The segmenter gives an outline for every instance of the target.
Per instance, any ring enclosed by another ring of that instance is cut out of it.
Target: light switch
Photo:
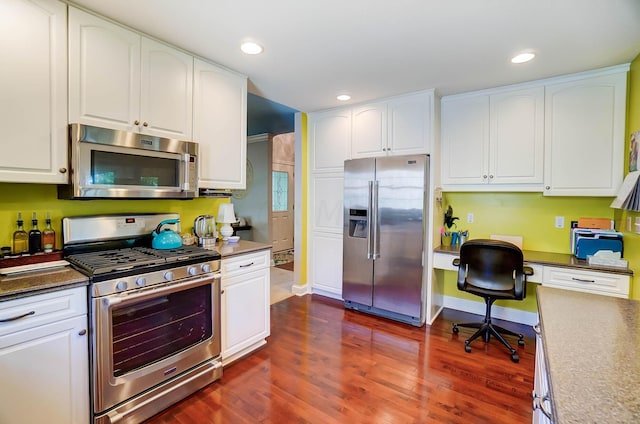
[[[555,228],[559,228],[560,229],[564,228],[564,217],[562,216],[556,216],[555,219]]]
[[[474,221],[474,213],[468,213],[467,216],[467,223],[473,223]]]

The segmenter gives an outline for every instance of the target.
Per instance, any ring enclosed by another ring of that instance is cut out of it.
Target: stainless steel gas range
[[[221,377],[222,367],[220,356],[220,255],[215,251],[193,246],[164,250],[150,249],[150,234],[161,221],[180,218],[177,214],[138,214],[63,218],[64,258],[90,278],[89,296],[90,348],[93,423],[98,424],[113,423],[128,424],[138,423]]]

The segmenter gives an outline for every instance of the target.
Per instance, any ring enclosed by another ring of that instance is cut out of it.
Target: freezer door
[[[375,159],[367,159],[345,160],[344,181],[344,215],[343,238],[343,289],[342,293],[344,300],[372,306],[373,261],[372,257],[371,210],[373,184],[375,176]]]
[[[414,317],[421,318],[423,269],[425,190],[427,186],[428,156],[423,155],[378,158],[376,169],[378,214],[377,215],[377,229],[378,233],[376,250],[379,256],[374,263],[374,278],[373,307]]]

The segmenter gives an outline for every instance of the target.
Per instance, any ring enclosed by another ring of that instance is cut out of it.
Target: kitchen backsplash
[[[56,232],[56,246],[60,247],[62,243],[62,234],[61,221],[63,217],[70,216],[118,213],[151,213],[166,212],[179,213],[181,217],[181,228],[184,233],[192,230],[194,218],[203,214],[216,214],[220,203],[228,202],[228,198],[199,198],[191,200],[58,200],[57,195],[57,189],[56,185],[40,184],[26,184],[0,183],[0,246],[11,246],[12,235],[16,228],[17,213],[21,211],[25,220],[25,228],[27,232],[31,227],[30,218],[33,212],[37,212],[38,217],[42,218],[39,223],[40,229],[44,228],[44,219],[46,212],[50,212],[53,227]]]

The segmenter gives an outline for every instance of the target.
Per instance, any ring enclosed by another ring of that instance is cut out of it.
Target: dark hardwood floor
[[[145,424],[228,423],[480,423],[500,424],[531,423],[531,391],[533,387],[535,344],[533,331],[527,326],[494,320],[507,328],[525,334],[526,347],[517,347],[521,360],[516,364],[511,361],[508,351],[494,339],[486,346],[482,340],[473,342],[471,354],[464,351],[464,341],[473,331],[461,327],[459,336],[451,333],[451,322],[476,321],[480,316],[445,309],[432,326],[419,328],[344,309],[341,302],[316,295],[292,297],[271,306],[271,335],[265,347],[225,368],[221,379],[150,419]]]

